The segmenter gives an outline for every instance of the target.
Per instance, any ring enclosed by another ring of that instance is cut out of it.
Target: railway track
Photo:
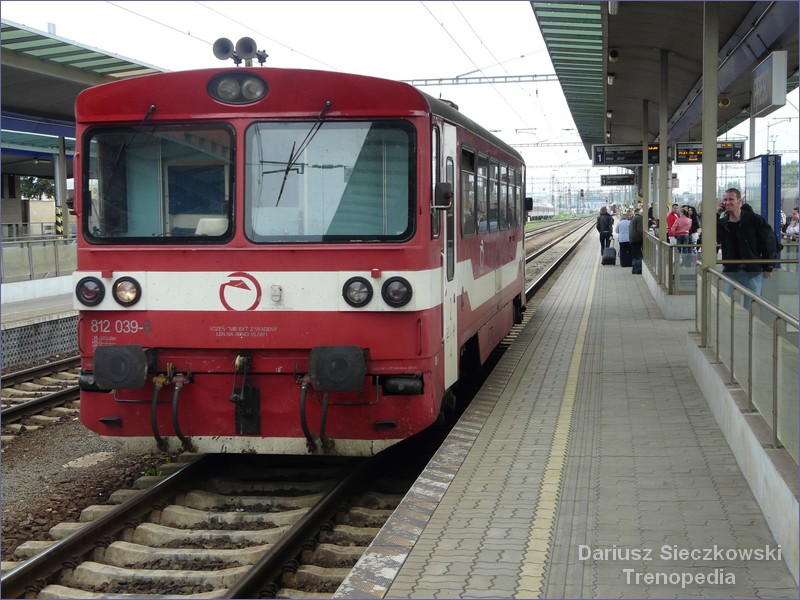
[[[563,232],[571,230],[575,227],[590,222],[595,223],[594,218],[590,219],[582,218],[573,219],[551,222],[547,222],[544,224],[539,223],[537,227],[530,227],[525,229],[525,233],[526,241],[530,241],[537,237],[548,237],[554,234],[563,234]]]
[[[57,422],[65,418],[70,418],[78,415],[80,361],[78,357],[52,361],[46,364],[9,373],[3,375],[2,400],[2,408],[0,415],[2,422],[2,443],[5,444],[26,431]]]
[[[540,239],[538,243],[530,249],[526,248],[527,253],[526,260],[526,297],[530,300],[535,293],[543,286],[586,236],[594,230],[594,219],[566,222],[570,225],[564,232],[564,228],[559,228],[557,233],[551,231],[546,239]]]
[[[173,464],[168,475],[142,478],[136,485],[147,489],[121,491],[111,498],[119,504],[87,507],[81,517],[81,523],[64,523],[52,529],[53,542],[29,542],[16,549],[15,558],[24,561],[3,575],[1,582],[4,598],[36,597],[57,598],[115,597],[125,594],[176,598],[189,596],[243,598],[270,597],[330,597],[415,480],[433,451],[405,446],[370,459],[294,459],[232,455],[202,455],[185,458],[186,462]]]

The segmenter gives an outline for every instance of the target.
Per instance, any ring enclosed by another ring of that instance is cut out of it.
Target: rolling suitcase
[[[617,257],[616,249],[612,246],[610,246],[603,251],[601,265],[616,265],[616,255]]]
[[[632,253],[630,249],[630,245],[627,243],[620,243],[619,256],[619,262],[621,267],[632,267]]]
[[[632,274],[642,274],[642,259],[632,259]]]

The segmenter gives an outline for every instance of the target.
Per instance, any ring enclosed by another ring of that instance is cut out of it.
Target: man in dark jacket
[[[725,191],[722,201],[717,204],[717,214],[726,213],[717,222],[717,241],[722,246],[722,260],[738,260],[775,259],[777,250],[776,236],[770,225],[759,215],[755,214],[750,206],[743,203],[740,191],[734,187]],[[729,263],[723,265],[723,272],[760,296],[764,278],[769,277],[774,267],[772,263]],[[750,305],[747,298],[744,306]]]
[[[629,229],[629,237],[632,259],[642,259],[643,230],[643,220],[641,214],[641,210],[637,209],[631,221]]]

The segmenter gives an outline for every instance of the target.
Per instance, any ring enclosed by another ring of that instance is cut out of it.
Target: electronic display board
[[[592,154],[593,166],[636,166],[642,164],[642,145],[602,144],[596,144],[592,146]],[[659,160],[659,144],[648,144],[648,164],[658,164]]]
[[[610,186],[635,185],[635,178],[634,174],[618,174],[614,175],[601,175],[601,186]]]
[[[675,150],[675,164],[681,164],[702,163],[702,142],[689,142],[687,143],[676,143]],[[740,141],[725,141],[723,142],[717,142],[717,162],[739,162],[744,160],[744,142]]]

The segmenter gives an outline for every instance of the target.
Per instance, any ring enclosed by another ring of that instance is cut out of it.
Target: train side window
[[[454,243],[455,234],[454,229],[454,207],[455,203],[451,203],[450,209],[447,209],[446,236],[446,251],[447,259],[446,263],[447,273],[447,280],[452,281],[454,277],[455,267],[455,258],[454,254],[455,250]],[[454,185],[455,173],[454,161],[452,157],[447,157],[446,162],[445,181]]]
[[[475,210],[476,206],[475,197],[475,154],[467,150],[462,150],[461,157],[461,195],[460,199],[461,219],[461,227],[462,237],[469,237],[475,234],[476,230],[476,217]]]
[[[477,215],[477,223],[478,233],[486,233],[488,230],[488,205],[487,201],[488,175],[488,156],[478,154],[477,177],[477,197],[476,199],[477,207],[476,211]]]
[[[509,225],[508,214],[508,167],[505,165],[501,165],[500,168],[499,191],[499,225],[501,230],[507,229]]]
[[[438,126],[434,126],[432,130],[431,141],[431,150],[432,162],[431,167],[432,179],[431,194],[433,198],[435,192],[436,184],[440,182],[441,175],[439,163],[441,138]],[[440,237],[441,214],[441,210],[435,210],[431,208],[431,224],[432,238],[436,239]]]
[[[489,231],[498,231],[498,204],[499,166],[497,162],[491,160],[489,168],[488,211]]]
[[[508,202],[507,206],[509,227],[516,228],[518,224],[517,217],[517,206],[518,198],[517,189],[515,185],[516,172],[513,168],[509,167],[508,182]]]

